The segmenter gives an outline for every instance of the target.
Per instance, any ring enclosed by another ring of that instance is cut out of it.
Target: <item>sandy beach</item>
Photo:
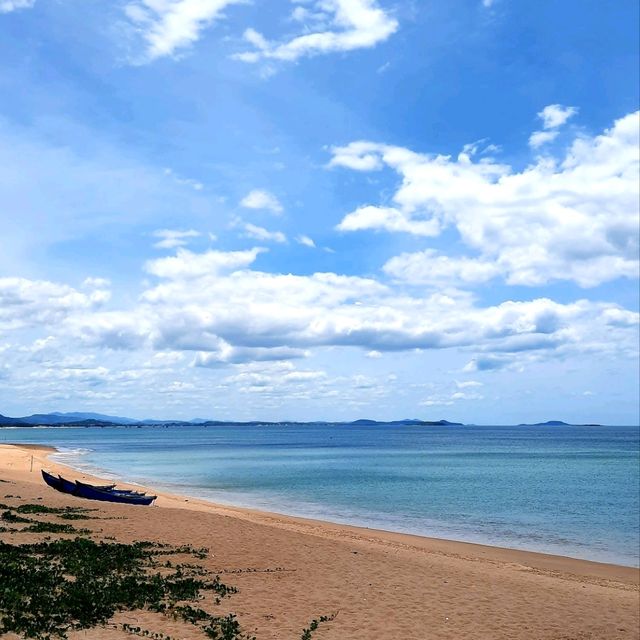
[[[37,499],[50,506],[91,506],[102,519],[88,521],[94,538],[114,537],[119,541],[151,540],[176,545],[189,544],[211,550],[203,564],[240,590],[220,605],[222,613],[235,612],[244,630],[262,640],[297,639],[313,618],[336,615],[333,620],[322,625],[312,636],[319,639],[350,640],[513,639],[606,640],[640,638],[639,569],[549,555],[377,531],[212,504],[203,500],[161,493],[152,508],[82,501],[56,492],[42,483],[39,469],[48,468],[74,479],[96,479],[48,460],[52,448],[26,445],[1,445],[0,450],[0,499],[11,507]],[[114,624],[128,622],[187,639],[202,636],[156,614],[136,612],[117,615],[111,626],[70,634],[69,638],[130,638]],[[38,534],[1,533],[0,540],[18,542],[35,539]]]

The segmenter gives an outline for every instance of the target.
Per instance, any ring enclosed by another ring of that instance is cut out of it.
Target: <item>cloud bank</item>
[[[339,230],[347,232],[367,230],[408,233],[416,236],[435,237],[448,228],[454,229],[472,254],[460,257],[442,256],[431,250],[399,256],[386,263],[386,272],[406,282],[427,283],[452,278],[464,282],[483,282],[499,275],[510,285],[536,286],[559,280],[573,281],[582,287],[590,287],[622,277],[638,278],[639,154],[639,116],[637,112],[621,118],[600,135],[576,137],[562,158],[543,157],[519,171],[488,157],[477,159],[471,154],[463,152],[456,157],[421,154],[408,149],[374,142],[360,141],[334,148],[330,165],[362,172],[377,171],[387,167],[396,172],[402,181],[388,203],[362,206],[347,214],[338,225]],[[545,117],[545,122],[557,127],[571,115],[567,110],[560,112],[554,107]]]

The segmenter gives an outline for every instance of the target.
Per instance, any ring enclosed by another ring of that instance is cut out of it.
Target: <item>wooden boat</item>
[[[71,493],[71,491],[67,491],[63,488],[63,484],[61,478],[52,475],[43,470],[41,470],[42,477],[47,485],[55,489],[64,493]],[[75,482],[74,485],[75,488]]]
[[[144,493],[126,489],[120,490],[116,489],[114,485],[93,485],[77,481],[73,482],[66,479],[59,475],[57,477],[41,469],[42,476],[46,484],[63,493],[85,498],[106,501],[134,504],[148,505],[156,499],[156,496],[148,496]]]
[[[76,480],[77,489],[73,494],[79,497],[95,500],[136,505],[150,505],[158,496],[149,496],[125,490],[121,491],[115,489],[107,490],[103,490]]]
[[[62,487],[61,491],[65,493],[74,494],[77,488],[76,481],[70,481],[66,479],[60,475],[57,475]],[[96,489],[108,491],[115,489],[115,483],[110,485],[99,485],[95,486]]]
[[[77,488],[76,483],[68,480],[59,475],[55,476],[41,469],[42,476],[46,484],[63,493],[74,494]],[[95,486],[96,489],[108,491],[114,489],[116,485],[112,484],[110,485],[99,485]]]

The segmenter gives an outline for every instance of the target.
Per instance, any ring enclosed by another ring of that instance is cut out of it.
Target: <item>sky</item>
[[[13,416],[52,411],[91,411],[143,418],[268,420],[441,419],[481,424],[508,424],[549,420],[637,425],[639,418],[638,6],[637,1],[393,0],[0,0],[0,414]]]

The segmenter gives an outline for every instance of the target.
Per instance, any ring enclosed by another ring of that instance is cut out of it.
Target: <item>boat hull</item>
[[[127,490],[117,490],[114,485],[95,486],[84,483],[78,481],[74,482],[67,480],[59,475],[56,477],[41,469],[42,476],[46,484],[51,487],[60,492],[82,498],[103,501],[146,506],[151,504],[156,498],[156,496],[148,496],[143,493]]]
[[[80,482],[76,482],[77,487],[74,493],[77,497],[101,501],[145,506],[149,505],[155,500],[157,496],[138,495],[126,492],[110,491],[101,490],[89,485]]]

